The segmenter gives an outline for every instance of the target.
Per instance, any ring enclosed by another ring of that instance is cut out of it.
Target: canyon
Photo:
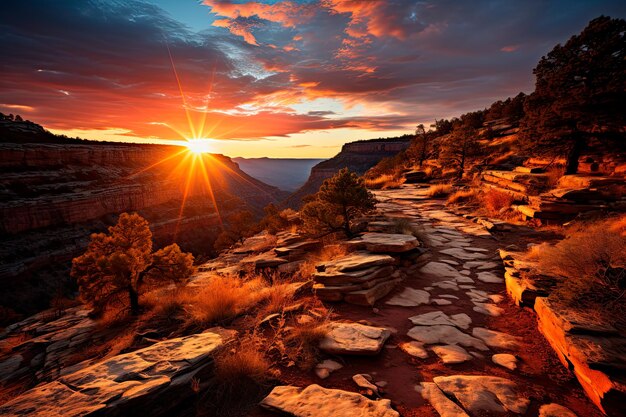
[[[18,313],[31,313],[47,306],[52,298],[71,294],[73,287],[69,278],[70,260],[86,247],[91,233],[103,231],[114,222],[117,214],[124,212],[138,212],[150,222],[157,247],[176,241],[184,249],[198,255],[211,255],[212,244],[228,214],[243,208],[261,214],[263,206],[283,200],[287,194],[244,173],[230,158],[220,155],[193,155],[184,148],[175,146],[97,143],[90,144],[0,143],[0,201],[0,260],[1,305]]]

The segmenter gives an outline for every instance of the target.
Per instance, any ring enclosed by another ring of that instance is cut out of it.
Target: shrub
[[[301,368],[306,370],[310,369],[317,363],[317,359],[319,355],[319,342],[328,332],[327,328],[329,319],[328,314],[317,317],[307,316],[301,316],[300,321],[296,321],[293,326],[285,329],[284,339],[285,343],[288,348],[287,355]],[[306,317],[306,321],[301,319]]]
[[[358,216],[374,210],[376,201],[374,197],[367,189],[362,178],[344,168],[331,178],[325,180],[317,193],[307,198],[308,200],[301,210],[301,215],[306,229],[313,233],[318,233],[343,231],[348,236],[352,236],[351,221]]]
[[[433,185],[429,187],[428,194],[429,197],[436,198],[440,198],[444,197],[448,195],[452,192],[453,188],[452,185],[448,184],[436,184],[438,185]]]
[[[250,310],[262,300],[263,294],[262,289],[266,287],[262,279],[257,277],[246,281],[238,277],[214,277],[198,290],[181,292],[187,315],[192,323],[201,326],[205,326],[213,324],[223,324]]]
[[[481,206],[491,215],[495,215],[499,213],[502,209],[510,207],[514,200],[514,199],[510,194],[496,190],[490,189],[480,194],[479,198]]]
[[[626,301],[624,297],[626,290],[626,226],[625,215],[620,218],[604,220],[571,228],[565,239],[552,246],[543,246],[540,251],[535,249],[539,262],[539,271],[563,278],[557,288],[549,297],[554,300],[570,306],[585,306],[586,310],[599,312],[607,319],[622,326],[626,324]]]
[[[401,176],[389,174],[384,174],[374,178],[366,178],[365,183],[366,187],[370,189],[393,189],[398,188],[405,182],[405,178]]]
[[[447,200],[447,205],[468,204],[477,203],[477,192],[474,188],[469,190],[461,190],[457,191],[449,196]]]
[[[547,178],[546,185],[551,189],[557,186],[558,182],[565,173],[565,167],[561,165],[555,165],[550,167],[546,170],[546,174]]]

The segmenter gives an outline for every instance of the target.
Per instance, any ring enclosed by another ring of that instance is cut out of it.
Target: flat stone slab
[[[424,347],[423,343],[416,341],[412,341],[410,342],[405,342],[398,345],[400,349],[411,356],[416,357],[422,359],[426,359],[429,355],[427,351]]]
[[[485,342],[485,344],[491,347],[507,349],[515,349],[519,348],[519,339],[516,337],[505,333],[487,329],[485,328],[477,327],[473,329],[472,334],[475,337]]]
[[[325,352],[332,354],[363,355],[375,355],[379,353],[384,344],[391,334],[391,330],[381,327],[368,326],[358,323],[347,323],[333,322],[328,325],[328,331],[326,335],[320,342],[320,349]]]
[[[342,368],[343,368],[343,365],[337,362],[330,359],[326,359],[316,365],[315,372],[320,379],[324,379],[328,377],[333,372]]]
[[[447,397],[437,386],[434,382],[421,382],[419,387],[415,387],[421,394],[423,398],[430,402],[433,407],[438,412],[441,417],[469,417],[467,413],[460,407]]]
[[[426,344],[456,344],[468,347],[472,347],[479,350],[485,351],[489,349],[482,340],[462,332],[453,326],[447,325],[436,325],[432,326],[416,326],[410,329],[407,335],[413,339]]]
[[[443,254],[449,255],[458,259],[471,261],[472,260],[483,259],[487,257],[485,254],[477,252],[469,252],[465,249],[469,248],[450,248],[438,251]]]
[[[437,387],[450,396],[456,398],[463,408],[473,415],[482,415],[486,412],[503,413],[510,412],[520,414],[524,414],[529,406],[530,401],[519,393],[517,385],[514,382],[504,378],[489,376],[479,376],[455,375],[443,377],[444,376],[435,377],[433,380]]]
[[[360,270],[350,271],[339,271],[331,269],[327,271],[314,273],[313,277],[316,282],[331,286],[337,286],[355,284],[359,284],[391,275],[394,271],[394,267],[390,265],[385,266],[376,266]]]
[[[510,370],[514,370],[517,368],[517,364],[518,360],[514,355],[508,354],[493,354],[492,359],[493,363],[506,368]]]
[[[499,316],[503,314],[504,310],[494,304],[489,303],[485,303],[475,302],[475,306],[473,307],[473,311],[483,314],[495,317]]]
[[[539,417],[578,417],[575,413],[565,407],[555,403],[547,404],[541,406],[539,410]]]
[[[442,360],[444,364],[456,364],[465,362],[474,358],[465,349],[460,346],[456,345],[444,345],[442,346],[435,346],[430,349]]]
[[[362,251],[352,253],[343,257],[338,258],[334,260],[326,262],[317,266],[318,270],[328,272],[329,270],[346,271],[353,271],[384,265],[389,265],[394,263],[394,258],[388,255],[380,254],[374,254]]]
[[[0,416],[52,416],[75,417],[96,413],[100,416],[116,415],[132,415],[137,403],[150,404],[150,415],[161,415],[166,413],[188,397],[192,393],[189,389],[182,391],[176,388],[188,385],[195,374],[212,363],[212,354],[235,336],[235,331],[215,328],[203,333],[162,341],[146,348],[124,354],[118,355],[65,376],[56,381],[40,385],[3,404],[0,408]]]
[[[451,278],[455,279],[462,276],[457,270],[450,265],[442,262],[432,261],[420,268],[420,272],[424,274],[428,274],[442,278]]]
[[[408,319],[415,325],[427,326],[440,325],[446,325],[458,327],[462,329],[468,329],[473,320],[465,313],[461,313],[449,316],[441,311],[434,311],[411,317]]]
[[[503,283],[504,279],[503,278],[498,276],[491,272],[485,271],[481,271],[483,272],[478,272],[476,275],[477,279],[483,282],[488,283]]]
[[[380,278],[382,281],[369,288],[350,292],[345,295],[344,301],[348,303],[364,306],[373,306],[375,302],[384,297],[391,292],[396,285],[402,281],[401,279],[395,279],[389,280]]]
[[[334,417],[338,416],[347,417],[399,417],[399,413],[391,408],[391,400],[383,399],[376,401],[371,400],[360,394],[341,390],[324,388],[316,384],[312,384],[305,388],[290,386],[278,386],[273,389],[270,394],[261,401],[260,406],[269,410],[280,412],[297,417]]]
[[[414,249],[419,246],[419,242],[415,236],[403,234],[377,233],[365,233],[361,238],[365,245],[365,247],[368,251],[376,253],[397,253],[406,252]]]
[[[391,305],[409,307],[413,307],[418,306],[424,304],[428,304],[430,301],[430,295],[427,291],[406,287],[401,293],[394,296],[384,304]]]

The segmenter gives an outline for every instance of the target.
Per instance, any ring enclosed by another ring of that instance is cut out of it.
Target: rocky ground
[[[372,308],[342,303],[332,304],[337,321],[357,322],[388,330],[391,335],[382,346],[380,354],[372,356],[338,355],[329,356],[337,365],[322,362],[322,367],[330,368],[329,376],[324,379],[307,375],[294,375],[288,383],[302,388],[310,384],[347,391],[357,391],[390,400],[402,416],[473,416],[496,415],[553,416],[598,416],[602,415],[586,396],[573,375],[563,367],[537,327],[536,320],[531,311],[520,309],[506,297],[502,266],[497,250],[525,238],[509,233],[494,237],[481,225],[445,209],[444,202],[427,198],[425,190],[406,185],[402,190],[378,191],[379,209],[385,219],[378,218],[375,225],[378,231],[384,231],[386,220],[390,229],[397,218],[408,218],[429,249],[412,267],[406,268],[406,278]],[[273,392],[264,403],[267,409],[282,409],[296,415],[334,415],[335,404],[342,401],[341,393],[311,385],[305,391],[283,388]],[[343,399],[354,404],[354,412],[340,415],[387,416],[398,415],[382,404],[364,404],[361,400]],[[357,383],[359,374],[365,374],[372,387]],[[326,403],[329,410],[320,410],[320,403]],[[259,411],[257,415],[274,415],[267,411]]]
[[[521,309],[507,296],[500,250],[514,244],[519,248],[532,240],[532,232],[496,226],[491,222],[476,222],[446,209],[444,201],[427,197],[427,188],[409,184],[400,189],[375,192],[379,201],[377,212],[363,220],[368,232],[356,239],[342,243],[350,249],[346,255],[318,263],[313,290],[332,310],[332,321],[319,346],[323,357],[310,373],[291,368],[281,370],[280,382],[250,415],[270,417],[281,411],[294,416],[408,416],[478,417],[494,415],[526,416],[597,417],[602,415],[585,394],[573,374],[563,366],[539,330],[533,310]],[[25,364],[40,361],[38,375],[45,383],[0,406],[2,415],[43,415],[47,412],[68,415],[120,415],[155,403],[154,413],[178,415],[170,409],[193,394],[190,386],[198,372],[210,372],[210,355],[235,336],[227,330],[216,329],[182,338],[159,341],[146,348],[116,356],[103,362],[91,361],[68,367],[61,366],[71,348],[82,344],[95,324],[78,308],[74,314],[43,324],[36,318],[11,327],[0,338],[5,341],[22,331],[36,332],[37,338],[21,341],[10,355],[0,358],[2,375],[22,375]],[[198,287],[213,274],[231,274],[248,267],[269,268],[288,274],[297,271],[307,254],[322,244],[286,233],[276,237],[260,235],[201,267],[192,284]],[[206,344],[205,338],[218,341]]]

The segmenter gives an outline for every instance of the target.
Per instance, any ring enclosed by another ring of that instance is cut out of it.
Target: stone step
[[[483,182],[481,185],[481,187],[487,190],[493,190],[508,194],[513,197],[517,201],[524,202],[528,201],[528,194],[504,188],[494,184]]]
[[[536,174],[545,172],[544,168],[538,167],[519,166],[514,168],[514,172],[527,173]]]

